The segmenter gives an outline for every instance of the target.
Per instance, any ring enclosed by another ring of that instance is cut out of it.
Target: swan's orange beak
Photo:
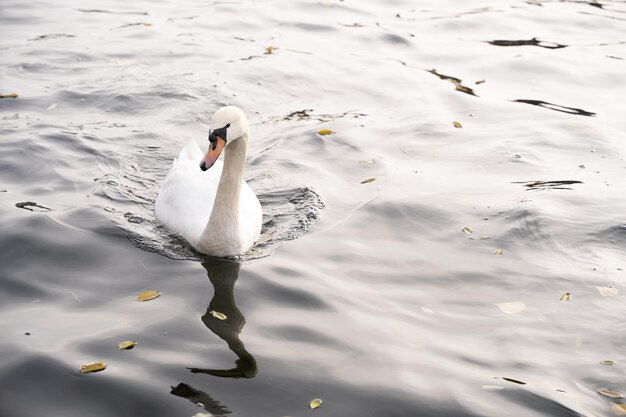
[[[205,171],[212,167],[217,159],[218,159],[226,143],[221,137],[216,135],[217,142],[215,148],[212,143],[209,144],[209,148],[206,154],[200,163],[200,167],[202,171]]]

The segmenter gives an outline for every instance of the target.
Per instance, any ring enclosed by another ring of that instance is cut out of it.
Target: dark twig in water
[[[464,93],[478,97],[475,93],[472,88],[462,85],[462,80],[458,78],[442,74],[438,72],[434,69],[426,70],[426,71],[440,78],[440,79],[448,81],[454,84],[456,90]]]
[[[50,211],[53,209],[43,206],[42,206],[34,202],[26,201],[28,202],[24,202],[16,203],[15,205],[16,207],[31,211],[44,212]]]
[[[528,181],[512,182],[518,184],[523,184],[529,190],[554,189],[564,189],[571,190],[571,187],[564,187],[565,185],[582,184],[582,181],[574,180],[558,180],[554,181]]]
[[[587,111],[582,109],[569,107],[551,103],[539,100],[521,99],[517,99],[512,101],[522,103],[545,108],[556,111],[563,112],[569,114],[585,116],[592,117],[596,115],[596,113]]]
[[[311,114],[313,111],[313,109],[302,109],[304,110],[295,111],[284,117],[283,120],[290,120],[294,119],[303,120],[308,120],[312,119],[321,122],[326,122],[349,116],[353,118],[358,118],[363,117],[368,115],[366,114],[357,112],[353,110],[335,114]]]
[[[539,40],[537,38],[533,38],[529,40],[501,40],[485,41],[492,45],[505,47],[510,46],[536,46],[549,49],[556,49],[565,48],[569,46],[569,45],[560,44],[552,42],[547,42]]]
[[[30,39],[30,41],[36,41],[49,39],[66,38],[72,38],[76,36],[67,34],[60,33],[58,34],[52,34],[42,35],[35,38]]]

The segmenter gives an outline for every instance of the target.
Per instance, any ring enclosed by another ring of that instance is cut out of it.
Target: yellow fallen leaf
[[[611,410],[615,416],[625,416],[626,414],[626,404],[611,403]]]
[[[99,361],[94,363],[81,365],[80,368],[80,373],[85,373],[98,372],[104,370],[106,367],[106,363],[103,361]]]
[[[321,406],[321,405],[323,401],[320,399],[315,399],[311,401],[309,405],[311,409],[315,409]]]
[[[611,398],[620,399],[624,397],[621,393],[607,389],[608,388],[602,388],[597,390],[597,392],[601,395]]]
[[[502,312],[506,313],[507,314],[515,314],[522,311],[526,308],[525,304],[520,302],[507,302],[503,303],[497,303],[496,306],[498,306]]]
[[[274,51],[278,49],[277,47],[270,46],[265,48],[265,53],[263,54],[273,54],[273,50]]]
[[[145,291],[136,297],[135,301],[141,302],[146,301],[148,301],[156,298],[160,296],[161,294],[160,292],[152,290],[148,290],[150,291]]]
[[[224,314],[223,313],[212,310],[213,311],[210,311],[211,316],[222,321],[227,319],[227,316]]]
[[[473,233],[473,230],[469,227],[465,227],[462,229],[464,233],[469,234]]]
[[[134,348],[134,347],[137,343],[134,341],[123,341],[118,344],[118,349],[123,350],[129,350]]]
[[[600,362],[601,364],[606,365],[613,365],[614,363],[614,361],[612,360],[604,360]]]
[[[317,132],[318,134],[323,136],[326,135],[330,135],[335,133],[337,133],[332,130],[328,129],[322,129]]]
[[[369,178],[367,179],[366,179],[362,181],[361,180],[361,184],[365,184],[370,183],[375,181],[375,178]]]
[[[569,301],[571,298],[571,294],[566,292],[567,293],[565,293],[560,297],[560,301]]]
[[[143,26],[146,27],[152,27],[152,24],[150,23],[144,23]]]
[[[462,128],[462,124],[460,122],[456,121],[454,121],[453,124],[455,128]]]
[[[495,251],[495,255],[502,255],[503,253],[503,249],[498,249]]]
[[[617,288],[611,287],[605,287],[597,286],[598,292],[603,296],[608,297],[615,296],[619,294],[619,290]]]
[[[0,94],[0,99],[9,98],[13,98],[13,99],[18,97],[19,96],[15,93],[9,93],[11,94],[1,95]]]

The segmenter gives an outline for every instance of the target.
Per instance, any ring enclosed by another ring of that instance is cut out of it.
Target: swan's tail
[[[180,163],[184,161],[191,161],[198,162],[202,159],[203,155],[201,150],[199,146],[196,141],[192,139],[183,147],[177,159],[173,163],[173,167]]]

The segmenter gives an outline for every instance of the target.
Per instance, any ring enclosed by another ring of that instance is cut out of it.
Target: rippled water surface
[[[626,2],[622,1],[342,1],[97,1],[89,2],[4,0],[0,6],[0,374],[0,416],[359,416],[601,416],[621,413],[620,400],[597,394],[603,388],[625,394],[626,164]],[[159,186],[180,148],[192,138],[205,146],[211,116],[223,104],[234,104],[245,110],[251,122],[251,145],[245,177],[263,202],[263,241],[240,261],[203,258],[157,223],[152,210]],[[101,360],[108,364],[101,373],[79,374],[79,365]],[[145,289],[163,292],[156,300],[139,304],[133,299]],[[116,349],[124,339],[139,342],[131,351]],[[324,400],[319,410],[308,409],[313,398]],[[211,310],[227,314],[225,322],[213,318]],[[335,134],[318,136],[319,129],[331,129]]]

